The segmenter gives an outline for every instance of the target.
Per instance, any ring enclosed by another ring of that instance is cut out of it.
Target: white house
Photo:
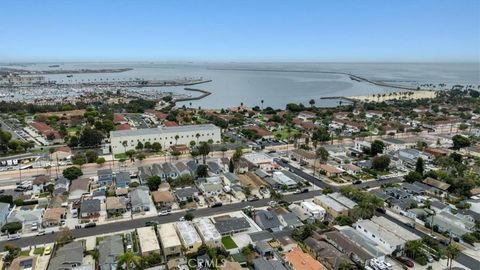
[[[311,217],[315,218],[316,219],[323,220],[325,216],[326,212],[326,210],[322,207],[314,203],[307,201],[300,203],[301,208]]]

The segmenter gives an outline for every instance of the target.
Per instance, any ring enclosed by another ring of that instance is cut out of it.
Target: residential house
[[[103,186],[111,186],[113,183],[113,173],[111,169],[102,169],[97,171],[98,181],[99,184]]]
[[[44,213],[42,219],[42,226],[43,228],[60,226],[62,221],[66,219],[67,215],[67,209],[63,207],[59,207],[55,208],[47,208]]]
[[[186,221],[180,221],[182,222],[178,222],[175,224],[177,231],[178,235],[182,243],[184,248],[190,252],[196,252],[201,245],[202,245],[202,241],[200,237],[194,227],[190,222]]]
[[[8,215],[10,214],[10,204],[8,203],[0,202],[0,227],[4,225],[6,223]]]
[[[315,196],[314,199],[314,203],[315,203],[321,206],[325,209],[328,216],[334,219],[340,216],[348,216],[349,214],[349,209],[345,206],[339,202],[332,198],[327,195],[321,195],[319,196]]]
[[[170,209],[175,200],[174,199],[174,198],[170,191],[153,191],[152,194],[153,201],[158,209]]]
[[[233,235],[233,234],[246,231],[251,227],[249,222],[244,218],[232,217],[223,217],[219,218],[215,218],[215,222],[214,224],[218,232],[223,236],[229,235]]]
[[[274,169],[275,165],[272,157],[262,152],[252,152],[254,153],[247,154],[243,156],[243,159],[254,166],[255,167],[259,168],[265,171],[271,171]]]
[[[223,189],[223,185],[221,183],[217,183],[205,182],[198,185],[200,190],[203,194],[204,196],[208,197],[217,196],[222,193]]]
[[[259,241],[255,243],[254,242],[254,247],[258,254],[263,257],[273,257],[274,253],[272,246],[270,246],[268,242],[263,240],[264,241]]]
[[[322,220],[324,219],[326,212],[324,208],[318,205],[308,201],[302,201],[300,204],[301,208],[311,217],[315,219]]]
[[[199,190],[195,187],[183,187],[185,188],[177,189],[174,192],[176,199],[180,202],[186,202],[189,200],[193,200],[193,199],[198,197]]]
[[[94,218],[94,219],[99,217],[100,216],[101,206],[101,201],[97,199],[87,199],[82,201],[80,209],[80,217],[83,218],[87,218],[89,219]]]
[[[283,253],[290,252],[292,249],[297,248],[299,247],[297,242],[289,235],[285,235],[283,236],[277,237],[276,239],[279,244],[281,248],[281,252]]]
[[[294,228],[301,227],[304,225],[300,220],[295,213],[290,212],[286,212],[288,213],[285,213],[278,215],[278,218],[283,228]]]
[[[76,201],[80,200],[83,195],[89,193],[90,179],[86,178],[79,178],[81,179],[76,179],[71,182],[70,188],[69,197],[68,196],[69,201]]]
[[[197,230],[197,231],[202,239],[203,243],[211,247],[216,247],[221,245],[221,241],[222,237],[211,220],[207,218],[200,218],[195,222],[195,226]]]
[[[222,167],[216,162],[214,161],[208,161],[207,164],[209,171],[213,173],[213,174],[217,174],[217,175],[222,173],[223,171]]]
[[[163,171],[165,174],[166,178],[170,178],[175,179],[179,176],[179,174],[176,168],[173,164],[169,163],[163,163],[162,166]]]
[[[99,254],[98,261],[98,265],[101,270],[110,270],[118,268],[117,263],[118,257],[124,253],[124,246],[122,237],[119,235],[111,235],[105,237],[99,242],[98,249]]]
[[[286,263],[290,266],[292,270],[303,270],[307,269],[312,270],[327,270],[327,268],[314,258],[308,254],[303,252],[299,247],[291,249],[285,256],[285,259]]]
[[[319,167],[320,172],[325,174],[326,176],[331,177],[337,177],[341,175],[344,171],[338,168],[328,164],[320,164]]]
[[[316,161],[318,162],[317,159],[316,155],[314,151],[310,151],[302,149],[295,149],[290,151],[290,155],[292,158],[293,159],[297,160],[299,163],[303,165],[314,166]]]
[[[164,172],[163,167],[161,164],[153,164],[150,168],[150,169],[152,176],[157,176],[161,178],[159,179],[165,180],[167,177],[166,173]],[[148,181],[148,178],[147,179]]]
[[[70,180],[69,180],[63,176],[59,176],[56,182],[55,183],[54,190],[53,194],[56,195],[63,194],[67,192],[68,192],[70,183]]]
[[[175,166],[177,170],[179,175],[191,175],[191,171],[189,169],[185,164],[184,162],[177,162],[175,165]]]
[[[119,171],[121,172],[117,172],[115,178],[116,187],[119,188],[127,188],[131,181],[130,173],[125,171]]]
[[[331,231],[324,234],[327,241],[340,251],[345,254],[355,262],[361,265],[367,265],[370,260],[376,258],[360,246],[361,243],[357,243],[353,241],[338,231]]]
[[[140,181],[141,184],[143,184],[147,182],[148,178],[154,175],[152,172],[150,167],[148,166],[142,166],[138,167],[138,177]],[[156,165],[154,163],[154,165],[152,167]]]
[[[342,168],[347,174],[352,175],[356,175],[362,172],[362,169],[359,167],[353,164],[349,163],[350,164],[342,164]]]
[[[36,209],[32,210],[16,210],[11,212],[7,219],[7,223],[18,222],[22,224],[22,227],[24,231],[30,231],[34,226],[32,225],[37,225],[37,229],[39,224],[41,224],[44,211],[44,209]]]
[[[258,226],[263,230],[277,231],[281,230],[282,226],[277,215],[274,211],[258,210],[256,210],[254,214],[254,219]]]
[[[308,121],[306,120],[312,119],[316,117],[316,114],[313,112],[307,111],[303,111],[298,114],[297,118],[302,120],[303,121]]]
[[[150,198],[149,191],[147,187],[139,186],[134,190],[130,192],[130,197],[131,209],[133,213],[138,212],[145,212],[150,210],[151,203],[150,202]]]
[[[106,211],[109,216],[116,215],[120,215],[126,212],[127,211],[126,200],[124,197],[115,197],[111,196],[106,198]]]
[[[167,260],[171,257],[176,257],[182,253],[182,244],[176,231],[175,226],[171,222],[166,224],[162,224],[157,227],[159,237],[162,248],[163,254]]]
[[[75,241],[74,242],[68,243],[64,245],[59,247],[56,251],[53,257],[51,258],[47,269],[50,270],[60,270],[58,269],[67,270],[71,270],[78,269],[78,267],[82,266],[84,251],[84,241]]]
[[[258,257],[260,258],[257,258],[252,261],[253,267],[254,270],[287,270],[287,268],[283,265],[281,261],[277,260],[268,260],[262,257]]]
[[[33,194],[38,194],[43,192],[51,180],[52,179],[48,176],[44,175],[40,175],[40,176],[35,177],[33,181],[32,182],[32,186]]]
[[[157,253],[155,254],[160,254],[160,245],[157,239],[154,227],[152,226],[149,226],[145,227],[136,228],[138,240],[137,243],[139,244],[140,250],[140,254],[143,256],[147,256]]]

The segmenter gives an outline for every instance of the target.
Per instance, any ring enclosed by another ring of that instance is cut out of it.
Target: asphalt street
[[[71,230],[75,238],[79,238],[110,233],[127,230],[132,230],[136,228],[143,227],[147,221],[155,221],[160,224],[169,223],[177,221],[187,213],[183,211],[181,212],[177,212],[167,216],[148,217],[144,218],[121,221],[114,223],[105,224],[90,228],[74,229]],[[257,201],[252,201],[229,204],[216,208],[204,208],[196,210],[193,213],[195,217],[200,217],[237,211],[247,206],[260,207],[267,206],[270,199],[261,199]],[[47,243],[55,242],[55,238],[56,234],[49,234],[49,235],[25,237],[16,240],[0,242],[0,250],[3,250],[6,243],[11,243],[19,247],[23,247],[39,245]],[[290,202],[308,199],[312,197],[321,194],[319,190],[301,194],[294,194],[285,196],[283,200]]]

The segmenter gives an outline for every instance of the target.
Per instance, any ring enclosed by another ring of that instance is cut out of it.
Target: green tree
[[[388,168],[390,163],[390,159],[388,156],[384,155],[380,156],[375,156],[372,161],[372,168],[379,171],[386,171]]]
[[[371,144],[370,150],[369,153],[372,156],[377,156],[375,155],[379,154],[383,153],[384,149],[385,146],[383,142],[379,140],[374,140]]]
[[[325,142],[330,140],[330,135],[327,129],[326,129],[322,127],[321,128],[317,128],[314,132],[312,136],[312,140],[315,141],[321,142]]]
[[[405,175],[404,177],[405,181],[409,183],[413,183],[417,181],[421,181],[423,178],[421,174],[416,171],[412,171]]]
[[[88,163],[92,163],[96,161],[98,157],[98,154],[96,150],[89,149],[91,150],[87,150],[85,154],[86,158]]]
[[[152,150],[157,153],[161,151],[162,149],[162,147],[160,143],[158,142],[154,142],[152,145]]]
[[[450,243],[447,247],[446,250],[446,254],[448,259],[447,264],[448,265],[450,270],[452,268],[453,260],[459,255],[460,251],[460,249],[458,245],[454,243]],[[448,263],[449,260],[449,265]]]
[[[319,147],[315,152],[317,158],[319,158],[322,163],[326,163],[328,161],[329,155],[328,151],[323,147]]]
[[[68,179],[71,180],[77,179],[79,177],[83,175],[83,173],[81,169],[75,166],[71,166],[63,170],[63,176]]]
[[[424,162],[423,158],[419,157],[416,162],[416,167],[415,171],[419,173],[421,175],[425,174],[424,173]]]
[[[2,226],[1,231],[3,233],[7,232],[9,234],[14,234],[22,229],[22,227],[23,227],[21,222],[11,222]]]
[[[71,159],[73,164],[76,165],[81,166],[87,163],[87,160],[85,156],[81,154],[78,154],[74,155]]]
[[[458,150],[458,149],[470,146],[471,144],[470,139],[462,135],[458,135],[458,134],[452,137],[453,143],[453,148]]]
[[[198,177],[207,177],[208,175],[208,167],[206,165],[202,164],[199,164],[197,168],[196,173]]]
[[[201,142],[201,143],[198,148],[198,151],[201,156],[202,156],[203,160],[203,164],[206,164],[206,155],[207,157],[211,150],[211,149],[210,145],[206,142]]]
[[[96,163],[99,165],[101,165],[105,163],[106,161],[104,157],[100,157],[96,159]]]
[[[138,141],[136,148],[138,150],[143,150],[144,148],[144,146],[142,142]]]
[[[141,257],[135,255],[130,251],[128,251],[118,257],[118,265],[121,266],[125,266],[126,270],[137,269],[139,269],[141,265]]]
[[[96,130],[89,127],[85,127],[81,135],[79,140],[79,144],[86,147],[91,147],[100,145],[104,137],[104,136],[101,132]]]
[[[133,150],[129,150],[124,153],[129,157],[130,161],[134,161],[134,157],[136,153],[136,151],[132,149]]]
[[[156,191],[161,183],[161,179],[158,175],[154,175],[147,178],[147,185],[151,191]]]

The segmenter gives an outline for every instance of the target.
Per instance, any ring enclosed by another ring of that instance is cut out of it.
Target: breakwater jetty
[[[199,100],[204,98],[212,94],[211,93],[211,92],[205,90],[192,88],[184,88],[184,90],[189,91],[197,92],[201,93],[201,95],[194,97],[187,97],[177,98],[173,101],[175,102],[190,101],[195,100]]]

